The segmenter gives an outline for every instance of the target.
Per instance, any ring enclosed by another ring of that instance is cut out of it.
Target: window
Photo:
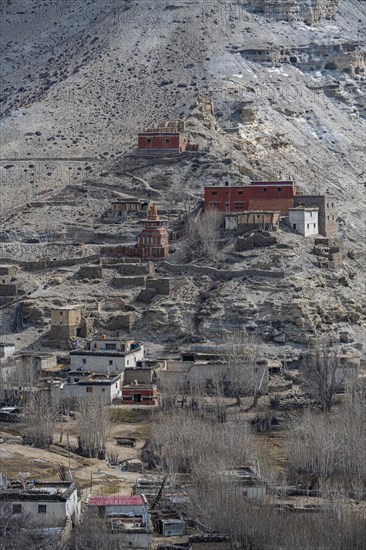
[[[313,224],[314,228],[316,228],[316,224],[315,223]]]
[[[147,138],[147,143],[152,143],[152,138]]]
[[[329,203],[327,203],[327,208],[329,208]]]
[[[310,212],[310,217],[312,217],[312,214],[314,213]]]
[[[296,223],[293,224],[293,229],[296,229]]]
[[[93,391],[93,387],[86,387],[86,393],[92,393]]]
[[[85,366],[86,362],[86,358],[83,358],[82,360],[82,364],[84,364]]]
[[[263,188],[263,192],[266,193],[267,192],[267,188]]]
[[[332,208],[334,208],[334,203],[331,203]]]
[[[168,137],[166,140],[165,138],[165,143],[170,143],[170,139]]]
[[[236,202],[235,201],[234,206],[236,209],[244,208],[244,203],[242,202]]]
[[[334,220],[334,215],[332,215],[332,220]]]
[[[109,360],[109,365],[112,366],[113,366],[113,360]]]
[[[38,506],[38,513],[46,514],[47,512],[47,506],[42,504],[41,504],[39,505]]]
[[[328,214],[327,218],[328,222],[330,220],[330,216]]]
[[[102,393],[105,393],[105,388],[102,388]]]
[[[212,194],[213,195],[217,195],[217,191],[212,191],[211,195]]]
[[[20,504],[13,504],[12,509],[12,513],[15,514],[21,514],[22,512],[22,505]]]
[[[105,345],[105,349],[108,350],[116,350],[116,344],[112,343],[106,343]]]
[[[238,191],[238,195],[243,195],[243,191]]]
[[[133,400],[135,401],[133,402],[141,402],[141,394],[134,394]]]
[[[308,223],[307,225],[307,229],[309,229],[310,228],[310,224]]]
[[[210,202],[210,207],[213,209],[219,209],[219,203],[217,202]]]
[[[115,385],[116,389],[118,387],[118,383],[116,383]]]
[[[281,192],[282,191],[282,187],[278,187],[278,192]]]

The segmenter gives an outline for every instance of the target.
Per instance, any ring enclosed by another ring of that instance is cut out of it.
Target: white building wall
[[[4,364],[7,362],[8,358],[15,354],[15,345],[11,345],[13,344],[9,345],[0,345],[0,364]]]
[[[77,520],[79,519],[81,511],[76,489],[70,496],[67,501],[57,501],[37,500],[33,501],[17,500],[16,499],[9,501],[10,505],[17,504],[21,505],[23,514],[29,514],[37,522],[42,523],[46,523],[54,527],[63,527],[67,517]],[[46,505],[46,513],[39,513],[38,509],[39,505]]]
[[[225,216],[225,229],[228,230],[233,230],[237,229],[238,222],[236,216]]]
[[[101,352],[93,355],[82,354],[76,355],[70,354],[70,362],[71,370],[80,370],[106,374],[113,374],[122,373],[126,367],[135,367],[137,361],[142,360],[144,356],[144,347],[133,351],[124,356],[119,356],[105,355]]]
[[[289,223],[291,228],[296,230],[299,233],[305,236],[316,235],[319,233],[318,222],[318,209],[289,209]]]
[[[84,381],[83,385],[65,383],[60,386],[51,386],[51,401],[56,402],[60,399],[91,397],[98,397],[106,399],[107,402],[111,403],[116,398],[122,396],[122,381],[120,377],[117,381],[112,384],[101,385],[93,383],[87,384]],[[93,391],[89,391],[91,387]]]

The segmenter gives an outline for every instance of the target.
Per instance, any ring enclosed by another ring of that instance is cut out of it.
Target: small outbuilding
[[[318,213],[319,209],[314,207],[298,207],[294,208],[289,208],[289,214],[288,218],[290,227],[295,230],[299,233],[305,236],[316,235],[319,233],[318,220]]]

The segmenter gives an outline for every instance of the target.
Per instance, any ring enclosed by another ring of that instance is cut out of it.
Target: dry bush
[[[207,210],[195,219],[190,219],[188,223],[189,241],[189,251],[191,255],[205,258],[212,261],[217,256],[219,249],[220,230],[223,219],[223,213],[213,210]]]

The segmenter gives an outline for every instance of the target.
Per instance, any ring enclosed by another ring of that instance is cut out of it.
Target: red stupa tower
[[[140,253],[139,255],[143,258],[151,260],[161,259],[167,257],[169,252],[169,239],[167,230],[162,225],[158,214],[156,205],[154,203],[150,208],[148,217],[144,228],[138,238],[138,246]]]

